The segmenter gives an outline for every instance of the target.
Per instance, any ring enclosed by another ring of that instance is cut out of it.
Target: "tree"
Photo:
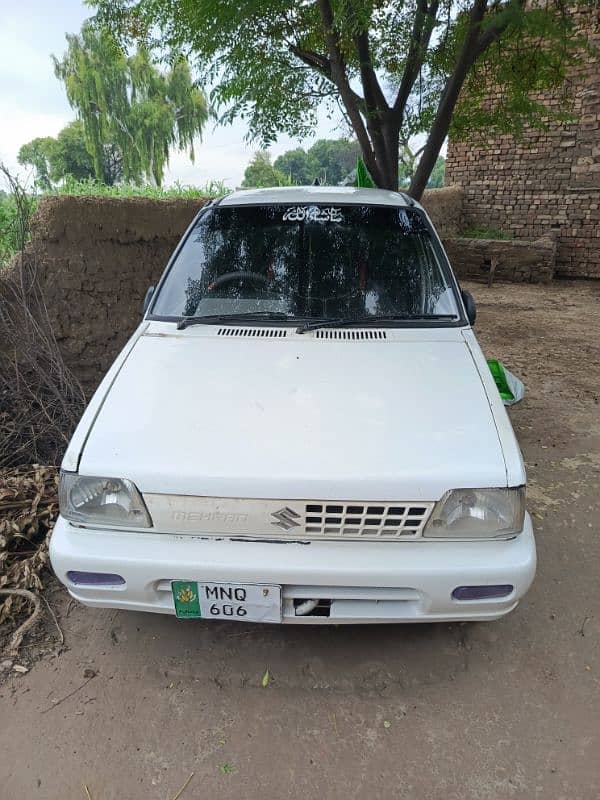
[[[61,60],[54,58],[55,74],[64,82],[69,102],[77,111],[85,132],[85,145],[91,155],[96,178],[108,184],[115,179],[109,168],[118,160],[124,179],[138,184],[147,178],[161,184],[171,148],[188,149],[190,160],[194,161],[194,138],[201,135],[209,114],[206,97],[192,80],[188,63],[181,57],[176,57],[166,73],[160,72],[151,61],[148,49],[142,42],[133,55],[128,55],[106,29],[101,30],[89,23],[85,23],[79,35],[67,35],[68,49]]]
[[[265,188],[269,187],[289,185],[290,182],[287,176],[273,166],[270,155],[266,150],[256,152],[245,171],[242,186],[244,188]]]
[[[340,184],[352,171],[356,166],[357,159],[360,155],[360,148],[357,142],[342,138],[338,139],[325,139],[317,140],[306,152],[302,147],[287,151],[275,160],[274,166],[289,178],[291,182],[297,185],[305,185],[312,184],[317,178],[324,183],[331,185]]]
[[[17,159],[20,164],[24,166],[32,166],[35,170],[35,186],[43,191],[50,189],[52,186],[52,182],[50,178],[50,158],[57,140],[50,137],[38,137],[21,146],[17,155]]]
[[[320,139],[308,150],[308,155],[319,165],[320,171],[319,177],[327,184],[334,185],[341,183],[356,166],[357,159],[360,155],[360,148],[357,142],[344,139]]]
[[[285,0],[193,0],[90,0],[98,9],[98,20],[118,31],[123,38],[147,40],[159,29],[157,46],[192,51],[204,65],[204,77],[215,84],[214,101],[222,110],[221,120],[231,120],[240,116],[248,120],[251,135],[267,146],[281,131],[302,138],[314,129],[317,108],[325,101],[332,108],[339,104],[358,142],[365,163],[378,187],[397,189],[399,144],[422,132],[427,140],[409,189],[415,197],[421,196],[447,134],[452,130],[463,136],[474,130],[518,131],[524,123],[537,124],[557,114],[536,98],[536,92],[563,84],[567,67],[576,61],[579,44],[563,0],[401,0],[304,0],[295,4]],[[493,108],[485,104],[481,88],[492,84],[503,87],[499,105]],[[598,0],[577,0],[578,4],[595,8]]]
[[[431,173],[431,175],[427,184],[427,188],[440,188],[444,186],[445,176],[445,160],[443,157],[439,156]]]
[[[50,176],[53,181],[63,180],[67,175],[79,180],[94,177],[94,166],[92,157],[86,146],[84,128],[81,120],[75,120],[63,128],[58,134],[49,154],[50,166]]]
[[[35,186],[44,191],[50,190],[57,183],[70,176],[78,180],[95,177],[94,162],[86,146],[84,127],[80,120],[75,120],[63,128],[55,138],[51,137],[37,138],[23,145],[20,149],[17,158],[22,165],[32,165],[36,171]],[[112,184],[121,178],[120,166],[122,158],[117,146],[113,144],[105,144],[103,156],[103,174],[108,178],[106,182]]]
[[[289,150],[284,153],[275,159],[273,167],[288,178],[290,184],[301,185],[309,185],[313,183],[318,174],[320,168],[318,164],[309,157],[308,153],[300,147],[295,149]]]
[[[405,190],[409,189],[414,176],[418,167],[420,155],[422,154],[423,148],[415,150],[411,147],[409,143],[402,143],[400,149],[399,172],[399,187]],[[426,188],[439,188],[444,185],[445,165],[445,159],[439,155],[426,185]]]

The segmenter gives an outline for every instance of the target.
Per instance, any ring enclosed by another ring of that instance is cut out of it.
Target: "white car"
[[[534,536],[525,505],[525,473],[521,454],[505,409],[472,329],[475,313],[472,297],[459,289],[441,244],[422,206],[399,192],[345,187],[295,187],[237,192],[203,207],[188,229],[155,290],[148,290],[144,318],[100,385],[71,440],[62,465],[60,513],[49,548],[54,571],[73,597],[86,605],[175,614],[179,617],[291,623],[373,623],[495,619],[514,609],[531,584],[537,563]]]

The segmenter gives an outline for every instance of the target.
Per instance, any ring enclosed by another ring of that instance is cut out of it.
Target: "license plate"
[[[197,618],[260,622],[281,622],[281,586],[275,585],[205,583],[193,581],[171,581],[176,615],[180,618]]]

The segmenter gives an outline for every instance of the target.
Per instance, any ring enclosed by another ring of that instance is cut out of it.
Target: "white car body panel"
[[[67,450],[62,470],[88,475],[130,479],[142,493],[153,520],[153,528],[120,530],[107,526],[78,526],[59,516],[51,539],[50,556],[55,572],[73,596],[86,605],[175,614],[171,580],[281,586],[282,622],[303,624],[491,620],[510,612],[529,588],[536,570],[536,551],[530,516],[526,515],[522,532],[505,539],[479,541],[427,540],[426,527],[436,501],[454,488],[516,487],[525,484],[524,463],[508,417],[473,331],[469,326],[388,328],[380,338],[335,337],[285,328],[285,335],[268,336],[254,324],[234,335],[220,335],[227,325],[204,325],[178,330],[174,322],[147,319],[142,322],[106,375],[85,412]],[[222,200],[221,205],[266,204],[370,204],[422,208],[401,193],[349,187],[291,187],[238,192]],[[308,504],[366,504],[359,534],[348,537],[308,528]],[[511,592],[495,599],[455,600],[451,594],[457,586],[513,586]],[[69,571],[121,575],[123,585],[80,585]],[[297,615],[296,602],[327,600],[328,616]],[[417,527],[399,527],[390,541],[384,515],[401,513]],[[386,506],[377,531],[366,518],[373,502]]]
[[[506,486],[506,466],[494,419],[474,361],[459,329],[447,329],[433,341],[419,341],[400,330],[390,331],[386,341],[333,341],[317,339],[313,333],[268,339],[218,337],[216,326],[200,326],[161,336],[152,336],[154,322],[139,339],[115,379],[95,419],[79,465],[82,475],[111,475],[116,467],[143,492],[221,497],[308,498],[374,500],[437,500],[450,488]]]
[[[175,614],[170,581],[179,579],[212,582],[266,583],[282,585],[283,623],[315,623],[432,622],[459,620],[493,620],[511,611],[529,587],[535,573],[536,559],[531,522],[527,516],[523,533],[508,541],[470,542],[346,542],[280,543],[127,532],[112,532],[78,528],[59,518],[51,542],[50,554],[57,576],[68,588],[73,597],[86,605]],[[450,593],[458,585],[511,583],[515,589],[508,597],[483,601],[455,601]],[[74,586],[66,572],[81,569],[83,564],[91,571],[122,574],[127,584],[121,587]],[[332,599],[332,617],[295,616],[292,602],[294,598],[322,597]]]
[[[323,203],[333,205],[338,204],[363,205],[382,205],[396,207],[404,207],[415,206],[422,209],[420,205],[406,196],[392,191],[347,186],[343,187],[333,186],[314,186],[300,187],[293,186],[236,191],[220,200],[220,205],[226,206],[233,205],[248,205],[291,204],[306,205]]]
[[[66,471],[73,472],[77,471],[81,454],[88,436],[92,428],[97,415],[115,379],[138,339],[149,325],[144,320],[137,328],[111,366],[99,385],[91,400],[88,404],[73,435],[63,458],[61,468]]]
[[[499,438],[502,444],[507,474],[507,486],[513,486],[523,485],[526,481],[525,468],[521,452],[516,439],[513,428],[488,366],[484,355],[472,329],[463,330],[463,337],[468,346],[478,370],[495,422]]]

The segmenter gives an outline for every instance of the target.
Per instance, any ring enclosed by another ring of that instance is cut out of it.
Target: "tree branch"
[[[411,42],[403,75],[393,109],[395,113],[402,115],[416,80],[422,67],[425,55],[429,46],[439,7],[439,0],[433,0],[429,6],[427,0],[418,0],[416,13],[411,36]]]
[[[319,54],[311,50],[306,50],[297,45],[290,42],[289,47],[292,53],[307,65],[313,68],[330,80],[332,79],[331,72],[331,62],[327,57]]]
[[[331,60],[324,56],[313,51],[302,48],[298,45],[290,43],[289,48],[294,55],[305,64],[315,70],[338,88],[332,76]],[[351,89],[352,88],[348,85],[349,90],[352,94],[360,110],[364,111],[365,102],[363,98]]]
[[[355,42],[359,59],[361,78],[365,100],[369,112],[385,112],[389,111],[389,107],[378,80],[372,61],[370,50],[368,31],[363,31],[355,36]]]
[[[469,14],[469,20],[467,29],[453,73],[448,77],[424,151],[410,185],[409,192],[412,196],[418,199],[422,194],[449,129],[454,109],[459,97],[462,87],[470,69],[481,54],[480,50],[481,42],[490,30],[488,28],[482,35],[480,28],[488,7],[487,0],[475,0]]]
[[[502,13],[498,11],[495,20],[492,16],[489,26],[479,36],[474,51],[472,64],[474,64],[481,56],[505,31],[510,23],[510,17],[506,12]],[[518,5],[523,9],[526,5],[526,0],[518,0]],[[499,8],[497,0],[494,0],[494,9]]]
[[[357,99],[357,95],[351,88],[347,74],[345,61],[341,49],[338,35],[335,28],[333,11],[329,0],[317,0],[324,27],[331,68],[331,79],[337,86],[342,100],[359,142],[366,166],[376,184],[381,185],[382,177],[364,121],[361,115],[361,106]],[[364,103],[361,97],[360,102]]]

